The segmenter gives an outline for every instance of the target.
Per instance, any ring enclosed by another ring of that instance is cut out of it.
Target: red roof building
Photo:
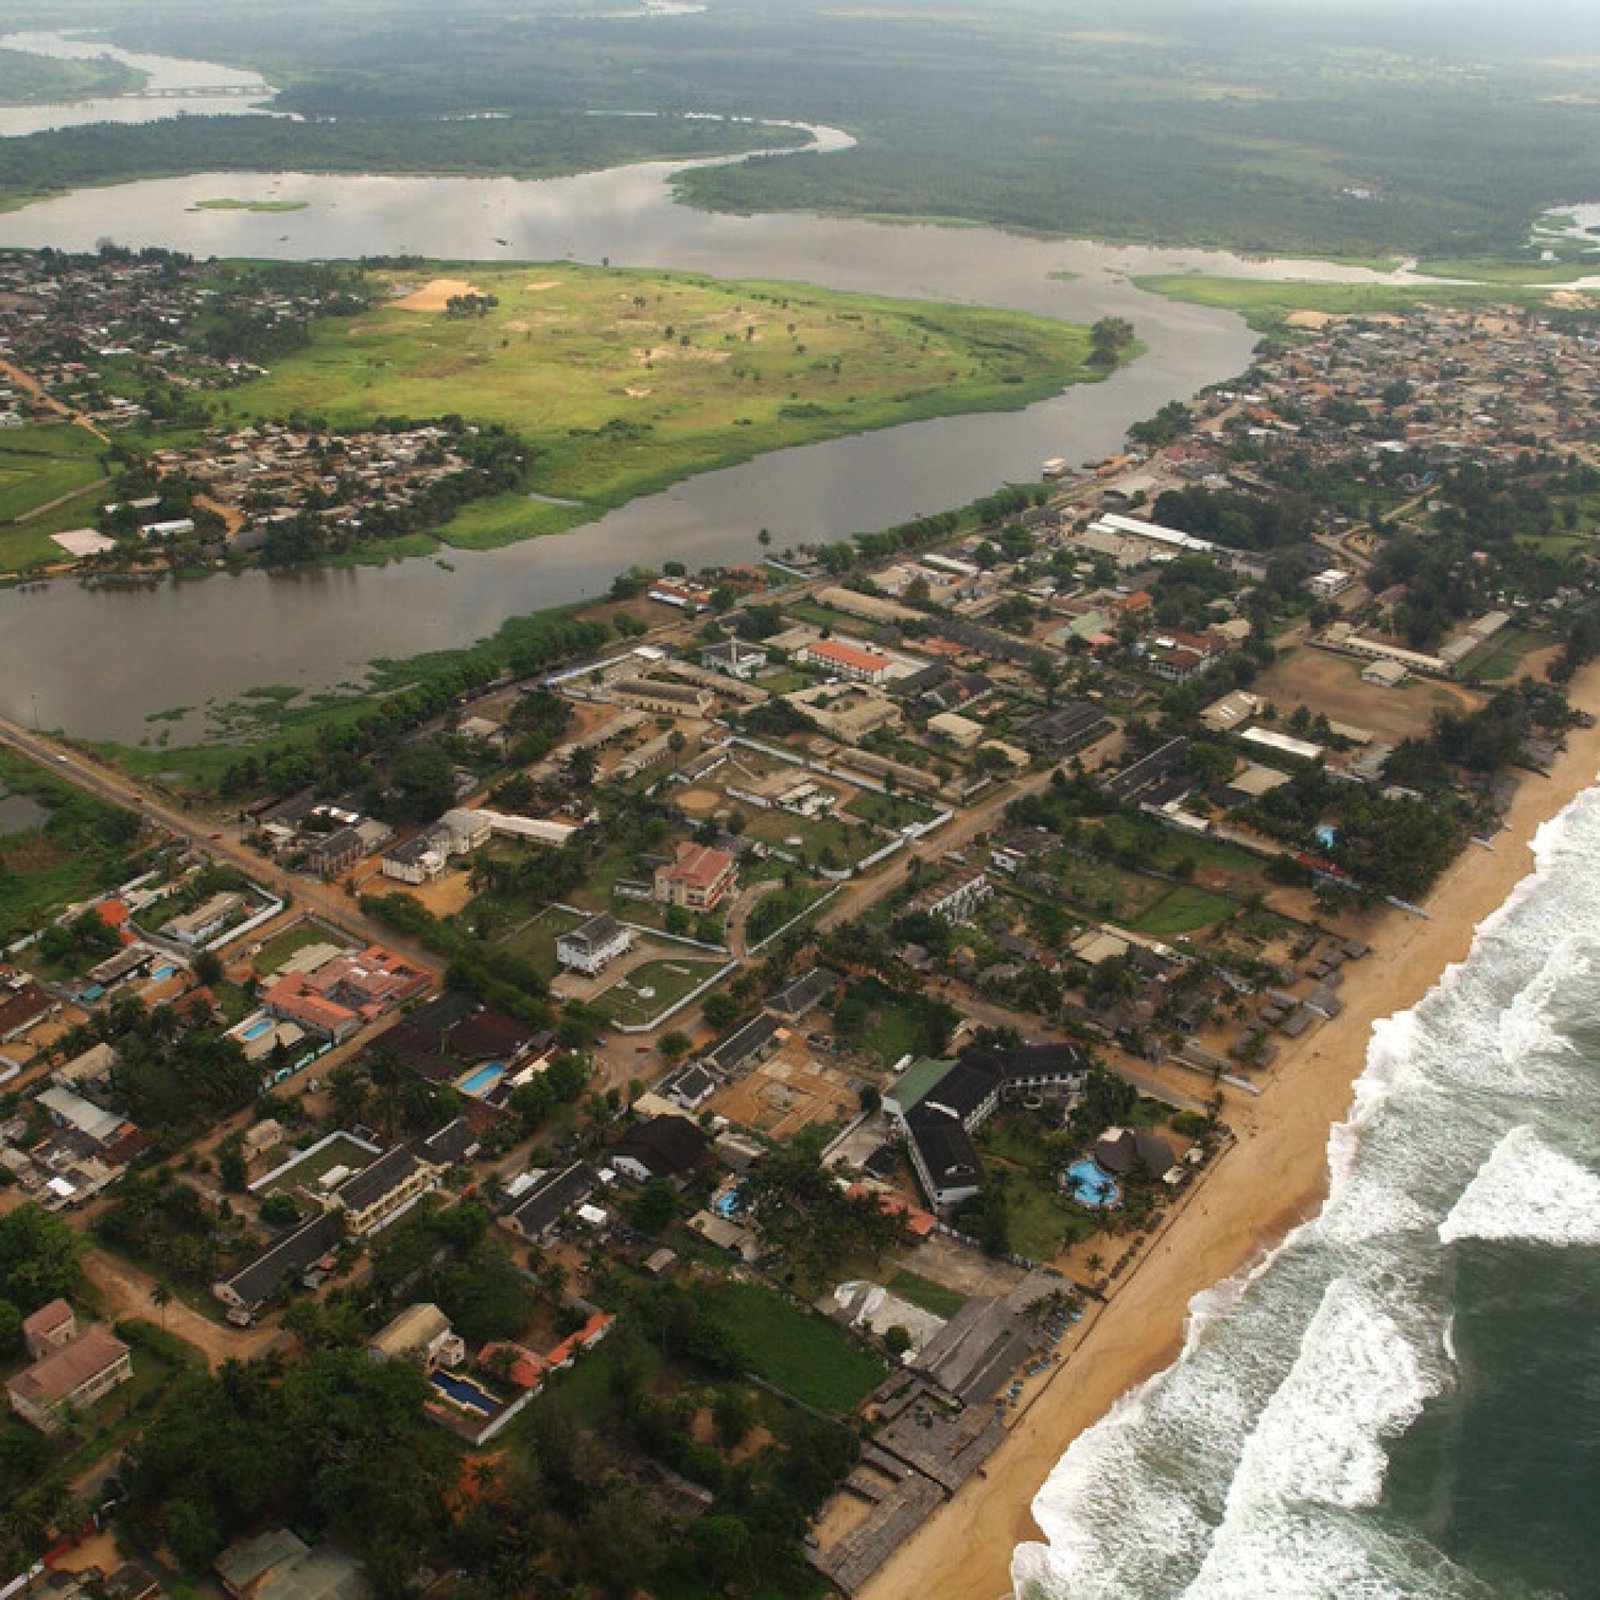
[[[676,846],[676,858],[673,863],[656,868],[653,881],[655,898],[658,902],[682,906],[693,911],[706,911],[716,906],[732,889],[736,876],[736,862],[729,853],[713,847],[682,841]]]
[[[892,664],[890,658],[880,652],[834,639],[819,639],[806,646],[803,655],[809,663],[849,680],[877,684],[884,680]]]

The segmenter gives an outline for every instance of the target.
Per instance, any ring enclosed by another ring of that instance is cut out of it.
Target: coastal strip
[[[1326,1194],[1328,1133],[1347,1113],[1375,1022],[1414,1006],[1452,964],[1465,958],[1477,928],[1533,868],[1529,847],[1537,829],[1593,784],[1600,772],[1600,726],[1573,729],[1547,780],[1524,782],[1491,849],[1465,851],[1435,888],[1421,917],[1396,910],[1376,912],[1367,931],[1374,958],[1355,967],[1341,992],[1345,1011],[1285,1054],[1259,1096],[1228,1094],[1224,1113],[1238,1144],[1110,1299],[1069,1359],[1014,1427],[984,1469],[934,1512],[859,1592],[867,1600],[899,1600],[916,1593],[934,1600],[994,1600],[1011,1594],[1010,1563],[1017,1544],[1042,1539],[1030,1505],[1070,1443],[1107,1413],[1129,1390],[1169,1365],[1180,1349],[1191,1298],[1252,1266],[1319,1208]],[[1574,708],[1600,713],[1600,664],[1580,671],[1570,689]]]

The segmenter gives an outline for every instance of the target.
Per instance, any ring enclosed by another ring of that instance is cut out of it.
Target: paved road
[[[285,898],[369,942],[381,943],[413,964],[431,971],[437,969],[438,957],[419,944],[367,916],[336,886],[306,877],[287,874],[242,844],[225,819],[186,808],[180,809],[131,778],[88,757],[79,750],[30,731],[5,718],[0,718],[0,740],[99,798],[132,811],[219,860],[228,863]]]

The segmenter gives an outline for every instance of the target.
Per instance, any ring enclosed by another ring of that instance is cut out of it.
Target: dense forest
[[[752,143],[748,128],[683,118],[689,112],[836,123],[859,137],[856,149],[705,169],[684,181],[695,202],[741,211],[790,208],[950,216],[1075,235],[1224,243],[1261,251],[1441,255],[1518,250],[1537,211],[1590,194],[1600,123],[1577,64],[1593,44],[1594,16],[1452,15],[1446,30],[1425,7],[1312,7],[1257,0],[1197,19],[1175,0],[1121,6],[1017,0],[976,9],[930,4],[894,13],[858,0],[765,0],[678,18],[631,16],[546,0],[511,15],[478,0],[439,13],[404,4],[219,8],[175,0],[159,6],[106,5],[118,42],[255,66],[283,88],[276,106],[309,119],[304,123],[233,120],[63,132],[15,142],[0,161],[0,186],[29,192],[146,173],[284,166],[305,170],[556,172],[659,154],[714,154]],[[60,0],[37,0],[25,13],[43,23],[64,17]],[[669,121],[595,114],[652,111]]]

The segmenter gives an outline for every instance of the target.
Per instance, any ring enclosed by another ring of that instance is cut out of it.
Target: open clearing
[[[1427,732],[1436,709],[1472,710],[1481,704],[1481,698],[1462,688],[1436,680],[1416,678],[1397,689],[1385,689],[1361,681],[1363,661],[1309,646],[1292,650],[1257,680],[1252,689],[1286,713],[1300,703],[1334,721],[1366,728],[1386,744]]]
[[[94,524],[101,492],[108,481],[100,461],[106,445],[84,428],[64,423],[9,430],[0,441],[0,570],[13,571],[71,559],[49,536],[54,533]]]
[[[441,532],[451,542],[481,548],[557,530],[684,477],[775,449],[922,418],[983,409],[1014,409],[1101,374],[1086,365],[1087,330],[1037,317],[979,308],[860,296],[772,282],[723,282],[688,274],[553,265],[533,280],[529,268],[475,264],[448,278],[398,270],[377,275],[381,303],[364,315],[320,323],[307,348],[281,361],[269,376],[231,391],[236,417],[269,418],[301,411],[336,427],[364,427],[380,416],[434,417],[448,413],[514,428],[532,449],[528,489],[582,504],[555,507],[512,492],[475,504]],[[450,297],[471,292],[494,300],[477,315],[446,311]]]

